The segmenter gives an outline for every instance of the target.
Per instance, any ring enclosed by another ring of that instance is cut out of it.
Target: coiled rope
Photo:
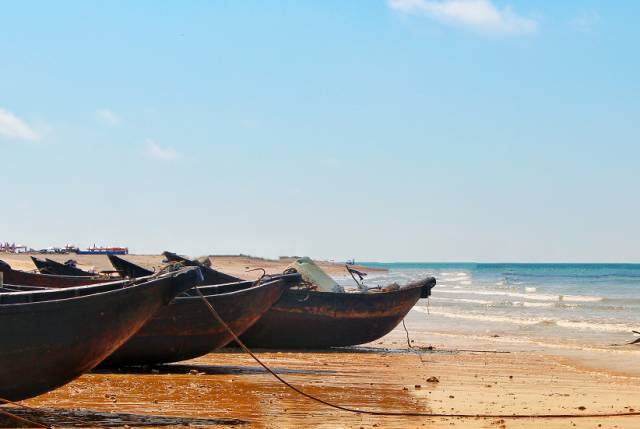
[[[558,418],[558,419],[571,418],[596,418],[607,417],[640,416],[640,411],[636,412],[627,412],[583,414],[471,414],[441,413],[392,411],[370,410],[363,410],[335,404],[318,397],[310,394],[291,384],[284,379],[265,364],[243,343],[235,333],[220,316],[211,304],[202,293],[199,287],[195,287],[196,291],[203,301],[216,321],[222,325],[229,333],[238,345],[269,373],[280,382],[298,394],[323,405],[346,412],[380,416],[392,416],[450,418],[500,418],[507,419]]]

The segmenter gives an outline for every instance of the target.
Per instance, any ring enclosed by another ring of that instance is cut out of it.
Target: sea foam
[[[636,327],[633,325],[622,323],[612,323],[593,321],[585,321],[542,318],[533,317],[529,318],[519,318],[500,315],[495,315],[453,312],[440,307],[429,307],[415,306],[413,310],[424,313],[428,313],[432,315],[436,315],[448,318],[494,323],[531,326],[532,325],[554,325],[563,328],[573,330],[586,330],[598,332],[621,333],[631,333]]]
[[[518,298],[523,298],[531,300],[544,301],[554,301],[559,302],[563,301],[572,302],[600,302],[605,298],[594,296],[570,295],[544,294],[511,292],[503,291],[481,290],[467,290],[463,293],[474,295],[493,296],[504,296]],[[456,290],[443,288],[434,288],[433,293],[436,295],[441,293],[450,294],[458,294],[462,292]]]

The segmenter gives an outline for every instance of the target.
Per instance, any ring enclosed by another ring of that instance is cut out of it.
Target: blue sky
[[[166,249],[192,254],[241,252],[265,256],[301,254],[324,258],[401,261],[639,261],[640,105],[640,57],[638,53],[640,3],[635,1],[401,0],[363,2],[199,2],[18,2],[3,4],[0,29],[0,174],[4,198],[0,224],[0,240],[23,242],[36,248],[63,243],[128,245],[135,252],[156,252]]]

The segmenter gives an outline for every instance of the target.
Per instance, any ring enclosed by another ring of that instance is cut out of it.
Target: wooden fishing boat
[[[1,399],[20,400],[39,395],[63,385],[93,368],[139,330],[149,318],[178,294],[192,288],[201,278],[199,269],[191,268],[134,283],[125,281],[51,291],[52,290],[0,293],[0,395]]]
[[[185,266],[195,266],[200,267],[204,278],[203,285],[213,285],[232,282],[242,281],[245,280],[234,276],[223,273],[209,267],[211,266],[204,265],[200,262],[186,258],[171,252],[166,251],[162,253],[167,262],[177,262],[182,264]]]
[[[40,273],[44,274],[89,277],[94,277],[96,274],[78,268],[68,263],[61,263],[47,258],[43,260],[32,256],[31,258]]]
[[[167,363],[190,359],[204,355],[222,347],[232,341],[232,337],[228,332],[212,315],[200,295],[190,291],[177,297],[167,306],[163,308],[151,319],[131,338],[105,360],[101,366],[117,366]],[[200,291],[221,317],[237,335],[241,334],[262,317],[281,296],[291,283],[297,284],[300,280],[300,275],[294,274],[279,277],[262,283],[247,281],[200,287]]]
[[[161,310],[145,324],[143,328],[103,362],[102,366],[111,366],[153,364],[173,362],[194,358],[208,353],[222,347],[232,340],[231,335],[212,316],[199,295],[190,294],[181,295],[169,305]],[[280,297],[289,284],[298,283],[300,279],[298,275],[278,276],[260,283],[243,281],[203,266],[200,271],[210,272],[208,278],[222,279],[233,278],[233,283],[203,286],[201,290],[206,298],[235,333],[239,334],[243,332],[259,319]],[[116,271],[125,276],[136,277],[150,273],[150,271],[116,256],[108,255]],[[73,278],[57,276],[55,285],[50,283],[49,287],[66,288],[65,282]],[[13,288],[34,288],[34,286],[13,286]],[[197,266],[196,262],[182,265]]]
[[[42,272],[41,269],[47,270],[47,265],[45,260],[37,258],[33,256],[31,256],[31,259],[34,264],[39,272]]]
[[[397,326],[420,298],[427,298],[436,280],[431,277],[426,279],[406,285],[397,290],[363,293],[342,293],[310,291],[290,289],[281,298],[264,316],[239,338],[248,346],[262,348],[322,348],[363,344],[376,340],[387,334]]]
[[[109,254],[107,256],[115,270],[123,277],[134,278],[144,277],[152,274],[155,272],[142,267],[141,267],[115,255]]]
[[[396,288],[364,293],[348,293],[315,291],[302,288],[291,288],[286,290],[278,301],[255,323],[240,338],[246,345],[261,348],[321,348],[356,345],[370,342],[380,338],[388,333],[398,325],[419,299],[428,297],[437,280],[431,276],[422,280]],[[163,253],[169,261],[190,261],[185,265],[198,265],[197,263],[168,252]]]
[[[85,285],[89,285],[103,283],[115,280],[105,276],[82,277],[74,276],[65,276],[45,274],[34,273],[16,270],[12,269],[9,264],[0,260],[0,271],[3,275],[4,283],[15,285],[34,286],[56,288],[73,287]]]

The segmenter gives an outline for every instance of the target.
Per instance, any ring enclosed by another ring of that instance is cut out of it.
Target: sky
[[[595,261],[640,262],[640,198],[640,58],[638,54],[640,1],[410,0],[330,1],[220,1],[4,2],[0,16],[0,182],[3,196],[0,214],[0,241],[20,242],[35,248],[69,243],[128,246],[135,254],[171,250],[187,254],[307,255],[318,258],[387,261]]]

